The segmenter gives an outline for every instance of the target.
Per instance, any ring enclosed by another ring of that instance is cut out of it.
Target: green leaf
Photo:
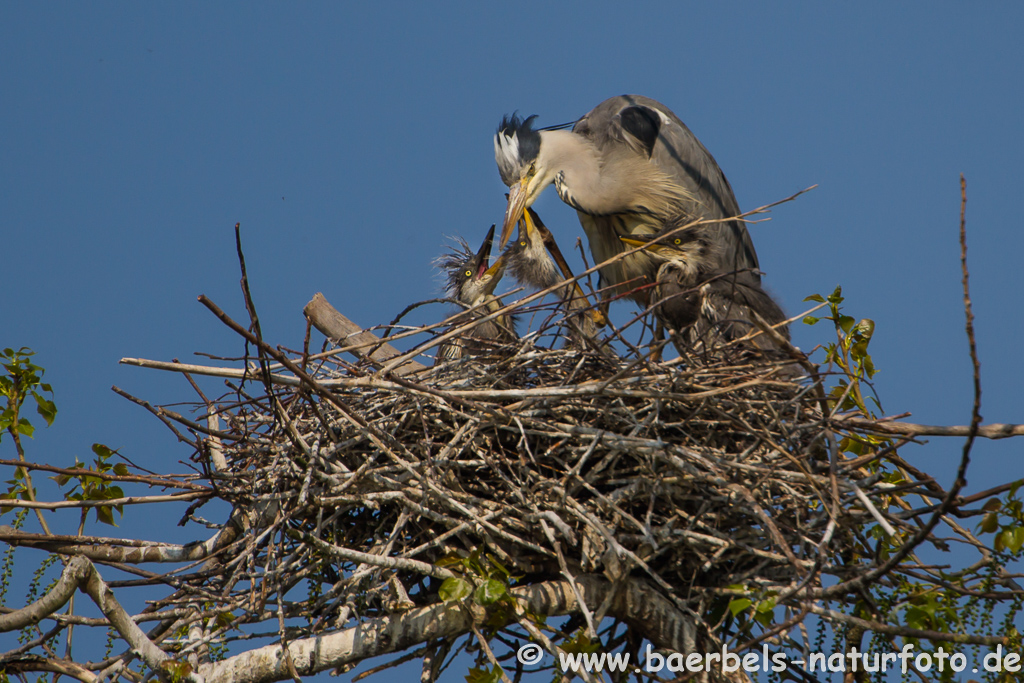
[[[511,573],[500,561],[497,557],[491,554],[487,554],[487,558],[491,565],[495,569],[503,576],[507,579],[511,577]]]
[[[439,595],[443,601],[448,602],[450,601],[461,600],[469,596],[472,592],[473,588],[471,584],[464,579],[457,577],[448,577],[442,584],[439,590]]]
[[[434,565],[444,568],[454,566],[465,567],[465,558],[455,554],[448,554],[436,561]]]
[[[871,319],[867,319],[865,318],[858,322],[856,329],[858,334],[862,336],[865,342],[869,341],[873,336],[875,329],[875,322]]]
[[[1002,502],[997,498],[991,498],[982,506],[982,510],[989,512],[995,512],[1001,510],[1002,506]]]
[[[597,653],[601,648],[601,640],[592,641],[584,628],[581,627],[572,637],[564,641],[561,646],[564,651],[571,653]]]
[[[994,533],[999,527],[998,516],[994,511],[985,515],[982,521],[979,525],[979,530],[983,533]]]
[[[802,301],[806,302],[811,301],[819,303],[824,303],[826,299],[819,294],[814,294],[807,297]]]
[[[34,433],[34,428],[28,420],[24,418],[18,420],[16,429],[19,433],[31,438]]]
[[[180,661],[176,659],[169,659],[160,663],[160,667],[166,671],[170,677],[173,683],[177,683],[186,679],[193,671],[191,665],[186,661]]]
[[[52,425],[56,415],[57,409],[53,401],[45,399],[35,392],[33,390],[32,394],[37,403],[37,413],[42,416],[47,423],[48,426]]]
[[[214,622],[217,628],[225,628],[231,625],[234,621],[236,617],[231,612],[222,612],[217,614]]]
[[[734,617],[747,610],[753,603],[749,598],[736,598],[729,602],[729,609]]]
[[[114,473],[120,476],[128,476],[129,472],[128,466],[122,463],[119,463],[114,466]]]
[[[1006,538],[1004,542],[1007,549],[1013,552],[1017,552],[1024,544],[1024,527],[1018,527],[1005,531]]]
[[[803,318],[803,323],[809,325],[814,325],[820,321],[820,318],[813,316],[808,315]]]
[[[476,590],[474,598],[476,603],[486,606],[493,604],[507,594],[507,588],[505,584],[495,578],[490,578],[479,586]]]
[[[938,604],[934,595],[933,594],[929,594],[921,598],[916,598],[913,600],[915,607],[922,609],[930,618],[935,616],[936,611],[938,607]]]
[[[467,683],[495,683],[501,679],[501,669],[496,666],[491,669],[476,667],[470,668],[465,678]]]
[[[95,508],[97,521],[113,526],[117,526],[114,520],[111,506],[99,506]]]
[[[915,606],[910,606],[906,612],[906,625],[912,628],[923,629],[929,628],[931,624],[931,619],[928,613],[924,610]]]

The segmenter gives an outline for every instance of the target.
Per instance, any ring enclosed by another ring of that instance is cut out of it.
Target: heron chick
[[[604,315],[593,307],[574,276],[552,235],[537,213],[531,208],[527,208],[519,222],[518,236],[509,245],[503,255],[507,257],[508,271],[520,284],[541,290],[549,288],[563,281],[570,283],[556,292],[566,303],[566,310],[571,318],[570,329],[592,339],[606,323]]]
[[[743,221],[726,220],[740,213],[733,191],[713,157],[670,109],[652,99],[633,94],[610,98],[576,121],[568,131],[565,126],[534,129],[532,116],[524,120],[515,115],[503,118],[494,139],[495,157],[502,180],[509,188],[509,197],[499,244],[503,249],[511,235],[511,229],[546,187],[553,184],[560,198],[576,210],[597,265],[628,250],[618,237],[637,237],[657,233],[667,221],[679,217],[719,221],[708,226],[707,237],[714,245],[712,270],[726,272],[750,270],[753,281],[759,284],[758,259]],[[662,261],[643,249],[600,268],[601,288],[612,287],[610,294],[626,296],[643,305],[648,305],[649,288],[638,286],[655,280]]]
[[[789,327],[781,324],[787,319],[781,308],[761,286],[758,273],[751,271],[723,271],[717,268],[716,243],[713,235],[708,234],[709,225],[698,225],[687,228],[677,221],[669,223],[661,232],[651,236],[619,238],[628,247],[642,247],[659,261],[651,303],[655,314],[664,325],[682,334],[690,347],[710,348],[720,341],[727,342],[737,339],[756,329],[754,314],[775,327],[788,341]],[[771,339],[762,334],[751,338],[755,347],[766,350],[778,348]]]
[[[446,292],[468,310],[451,315],[451,328],[465,325],[473,320],[482,318],[500,309],[503,304],[493,293],[505,270],[507,259],[504,254],[498,256],[493,264],[489,265],[490,254],[495,228],[493,224],[480,248],[475,254],[464,240],[458,239],[456,247],[449,253],[437,259],[435,263],[447,276]],[[493,351],[496,347],[518,339],[513,315],[504,314],[494,319],[481,322],[471,327],[460,337],[443,343],[438,353],[438,362],[458,359],[465,355],[478,355],[485,351]]]

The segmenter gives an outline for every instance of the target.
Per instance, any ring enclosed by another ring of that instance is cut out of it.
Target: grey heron
[[[656,233],[670,221],[684,219],[727,219],[740,213],[733,191],[713,157],[670,109],[652,99],[633,94],[607,99],[574,123],[570,131],[564,126],[533,129],[533,116],[524,120],[515,115],[504,117],[494,138],[495,157],[503,182],[511,189],[499,243],[503,249],[510,236],[512,228],[545,188],[553,183],[560,198],[576,210],[597,264],[628,249],[618,238]],[[735,220],[709,224],[706,237],[716,246],[706,254],[708,270],[725,274],[742,270],[759,285],[758,258],[744,223]],[[643,305],[648,305],[649,288],[636,287],[654,281],[661,262],[644,249],[600,269],[601,288],[610,287],[609,295],[625,295]]]
[[[464,325],[474,319],[483,317],[503,307],[501,302],[493,293],[505,270],[507,259],[504,254],[498,256],[490,266],[489,259],[495,228],[493,224],[480,248],[475,254],[464,240],[459,240],[457,245],[451,252],[437,259],[435,263],[447,276],[446,290],[449,295],[471,311],[467,317],[466,311],[451,316],[452,326]],[[438,354],[438,360],[453,360],[468,354],[476,355],[517,339],[514,317],[503,315],[495,319],[479,323],[468,330],[462,337],[442,344]]]
[[[789,329],[782,323],[787,319],[781,308],[762,287],[754,270],[723,272],[715,269],[717,243],[708,223],[683,228],[684,223],[672,222],[657,234],[638,237],[620,237],[621,242],[628,247],[641,247],[657,259],[658,265],[651,304],[660,322],[682,334],[691,348],[698,346],[710,348],[720,341],[730,342],[756,330],[754,314],[775,327],[788,341]],[[762,334],[752,338],[753,345],[766,351],[778,348],[770,338]]]

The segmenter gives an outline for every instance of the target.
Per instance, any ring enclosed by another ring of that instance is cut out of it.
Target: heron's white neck
[[[561,199],[588,213],[601,214],[615,213],[624,209],[625,199],[622,195],[624,184],[604,173],[599,151],[590,140],[572,132],[563,130],[543,131],[538,164],[544,174],[541,189],[554,182],[557,175],[562,173]]]

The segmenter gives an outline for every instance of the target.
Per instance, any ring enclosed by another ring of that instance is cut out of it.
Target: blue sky
[[[61,465],[88,458],[91,443],[102,441],[150,468],[180,471],[187,454],[154,418],[109,391],[112,383],[156,403],[192,399],[182,378],[118,365],[122,356],[190,360],[194,351],[238,355],[237,339],[195,301],[205,293],[238,319],[243,317],[232,226],[241,221],[251,285],[267,339],[296,348],[302,343],[304,303],[318,290],[361,325],[385,323],[409,303],[441,293],[431,262],[452,233],[476,242],[504,210],[503,188],[494,165],[491,137],[501,115],[516,109],[548,125],[573,120],[610,95],[638,92],[673,108],[715,156],[746,211],[817,183],[818,189],[774,211],[772,221],[750,227],[768,285],[792,315],[804,310],[803,297],[843,285],[850,315],[874,318],[878,390],[887,413],[913,412],[916,422],[965,424],[970,417],[970,373],[959,283],[959,173],[967,175],[969,252],[984,392],[982,412],[987,422],[1023,422],[1020,301],[1024,239],[1015,219],[1022,188],[1024,81],[1024,5],[948,3],[765,4],[655,3],[294,4],[259,2],[242,5],[194,3],[4,3],[0,8],[0,346],[32,346],[56,391],[58,421],[29,444],[30,455]],[[968,482],[974,491],[1024,475],[1019,442],[979,443]],[[903,450],[905,458],[949,482],[961,443],[936,442]],[[582,233],[574,213],[549,190],[536,206],[566,251]],[[795,341],[806,350],[829,339],[823,327],[793,330]],[[0,457],[14,457],[6,439]]]

